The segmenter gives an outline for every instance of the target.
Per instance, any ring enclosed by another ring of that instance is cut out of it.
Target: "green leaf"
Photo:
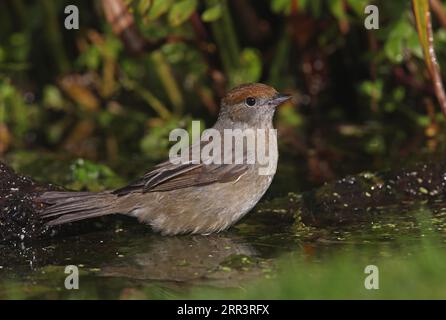
[[[242,51],[241,56],[241,64],[243,68],[247,73],[248,76],[249,74],[249,79],[246,79],[251,82],[255,82],[259,80],[262,72],[262,60],[260,54],[257,50],[248,48],[247,48]]]
[[[62,95],[60,91],[56,86],[52,85],[46,85],[43,91],[43,104],[47,106],[56,109],[61,109],[63,105],[64,104]]]
[[[260,53],[256,49],[250,48],[246,48],[241,52],[240,59],[240,68],[231,72],[230,81],[232,86],[238,85],[243,83],[256,82],[260,79],[262,72],[262,62]]]
[[[151,20],[155,20],[168,11],[172,4],[172,0],[153,0],[153,2],[151,6],[148,11],[148,18]]]
[[[401,63],[403,60],[403,48],[402,44],[404,44],[400,41],[395,40],[391,41],[387,41],[385,47],[384,45],[384,50],[388,59],[392,62],[395,63]]]
[[[112,187],[113,188],[121,184],[121,180],[110,168],[105,165],[99,164],[86,160],[82,159],[78,159],[70,167],[71,177],[72,182],[66,187],[73,189],[87,189],[93,191],[100,191],[108,187],[108,188]]]
[[[288,125],[296,128],[302,126],[304,122],[303,118],[297,111],[294,107],[290,106],[286,107],[285,105],[285,107],[281,107],[279,110],[279,117],[282,122],[288,124]]]
[[[165,122],[161,122],[155,126],[151,127],[150,129],[140,142],[140,147],[143,153],[151,159],[154,160],[159,160],[167,156],[169,151],[169,140],[168,138],[171,131],[176,128],[181,127],[179,124],[177,119],[172,118],[171,120]]]
[[[377,101],[380,101],[382,97],[383,93],[383,83],[380,79],[375,81],[364,81],[360,86],[360,90],[365,94],[370,97],[374,97]]]
[[[404,48],[407,44],[407,40],[409,39],[411,27],[404,15],[394,26],[391,30],[384,46],[384,51],[388,59],[394,63],[401,63],[403,60],[403,54]]]
[[[178,26],[187,20],[192,14],[195,10],[198,4],[197,0],[181,0],[173,5],[169,12],[168,20],[171,26]]]
[[[271,8],[273,12],[278,13],[290,13],[291,9],[291,0],[273,0],[271,3]]]
[[[429,58],[429,49],[430,47],[428,33],[428,22],[427,17],[429,13],[429,4],[427,0],[413,0],[413,9],[415,17],[417,30],[424,53],[425,61],[430,71],[432,71],[432,66],[431,62]]]
[[[139,14],[146,14],[149,9],[150,9],[153,4],[153,1],[149,0],[140,0],[137,6]]]
[[[367,5],[369,1],[367,0],[347,0],[349,6],[352,8],[356,15],[361,16],[364,14],[364,10]]]
[[[410,37],[407,40],[407,44],[406,42],[407,47],[411,52],[413,54],[417,57],[421,59],[423,59],[423,50],[420,43],[419,38],[417,34],[414,29],[410,29],[411,31]]]
[[[202,20],[205,22],[212,22],[218,20],[221,16],[222,12],[222,8],[220,4],[218,4],[204,11],[202,15]]]
[[[329,3],[331,13],[339,20],[344,20],[347,18],[346,15],[344,8],[344,4],[342,0],[331,0]]]

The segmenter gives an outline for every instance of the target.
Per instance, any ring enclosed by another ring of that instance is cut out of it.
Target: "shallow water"
[[[241,292],[260,279],[275,278],[280,272],[279,261],[291,256],[294,260],[305,262],[305,269],[312,265],[323,265],[332,257],[344,253],[351,253],[362,259],[409,257],[418,250],[419,245],[427,235],[435,235],[436,241],[432,245],[443,249],[446,245],[446,216],[444,199],[440,198],[428,203],[424,200],[396,203],[377,208],[373,219],[345,226],[311,227],[301,224],[296,206],[289,204],[301,201],[299,195],[284,195],[282,182],[286,181],[287,186],[300,186],[299,181],[292,181],[289,167],[279,170],[277,181],[262,202],[244,219],[228,231],[216,235],[164,237],[151,232],[149,228],[128,218],[109,217],[93,222],[87,222],[88,227],[69,230],[55,238],[31,243],[0,244],[0,298],[84,298],[88,299],[105,298],[161,298],[188,297],[190,293],[205,288],[213,288],[220,292]],[[67,290],[64,286],[66,265],[77,265],[80,271],[79,290]]]

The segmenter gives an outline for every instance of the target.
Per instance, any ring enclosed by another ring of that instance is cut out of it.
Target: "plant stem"
[[[443,114],[446,116],[446,96],[443,85],[440,72],[440,68],[437,61],[433,43],[433,34],[429,4],[429,0],[412,0],[413,10],[415,16],[417,29],[419,37],[423,50],[426,64],[432,79],[436,96]]]
[[[183,111],[184,103],[182,95],[175,78],[172,69],[161,51],[157,50],[152,53],[152,58],[155,63],[154,64],[161,81],[163,85],[174,108],[174,114],[181,115]]]
[[[139,85],[138,83],[125,77],[124,77],[121,82],[126,89],[134,91],[140,95],[158,114],[162,119],[170,119],[172,116],[171,112],[169,111],[159,99],[148,90]]]
[[[63,44],[62,36],[57,17],[57,10],[55,2],[50,0],[42,0],[41,3],[45,12],[46,18],[46,31],[48,44],[51,48],[51,52],[53,52],[54,58],[60,72],[65,73],[69,70],[70,66]]]

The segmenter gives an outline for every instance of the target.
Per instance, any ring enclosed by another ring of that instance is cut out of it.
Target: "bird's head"
[[[227,119],[233,122],[239,122],[244,123],[251,127],[262,127],[263,125],[271,123],[273,115],[277,106],[278,106],[291,98],[291,96],[279,93],[272,87],[261,83],[260,83],[254,83],[250,84],[244,84],[236,87],[229,91],[222,100],[219,118]]]

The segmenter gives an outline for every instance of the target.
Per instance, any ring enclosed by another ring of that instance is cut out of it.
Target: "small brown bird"
[[[265,165],[258,161],[248,162],[249,154],[244,148],[241,156],[244,163],[238,161],[219,163],[191,162],[175,164],[170,161],[163,162],[136,181],[121,189],[96,193],[88,192],[46,192],[38,199],[46,205],[41,214],[43,219],[48,219],[47,225],[63,224],[85,219],[112,214],[124,214],[136,217],[140,221],[148,224],[155,230],[167,235],[190,233],[199,234],[208,234],[226,229],[237,221],[253,208],[269,187],[276,171],[278,155],[276,135],[273,135],[274,142],[266,139],[266,144],[274,146],[269,155],[272,170],[267,174],[260,174],[259,169]],[[276,107],[289,99],[288,95],[280,94],[273,88],[264,84],[257,83],[241,85],[233,89],[222,99],[220,112],[213,129],[224,136],[225,129],[248,129],[269,131],[274,130],[272,121]]]

